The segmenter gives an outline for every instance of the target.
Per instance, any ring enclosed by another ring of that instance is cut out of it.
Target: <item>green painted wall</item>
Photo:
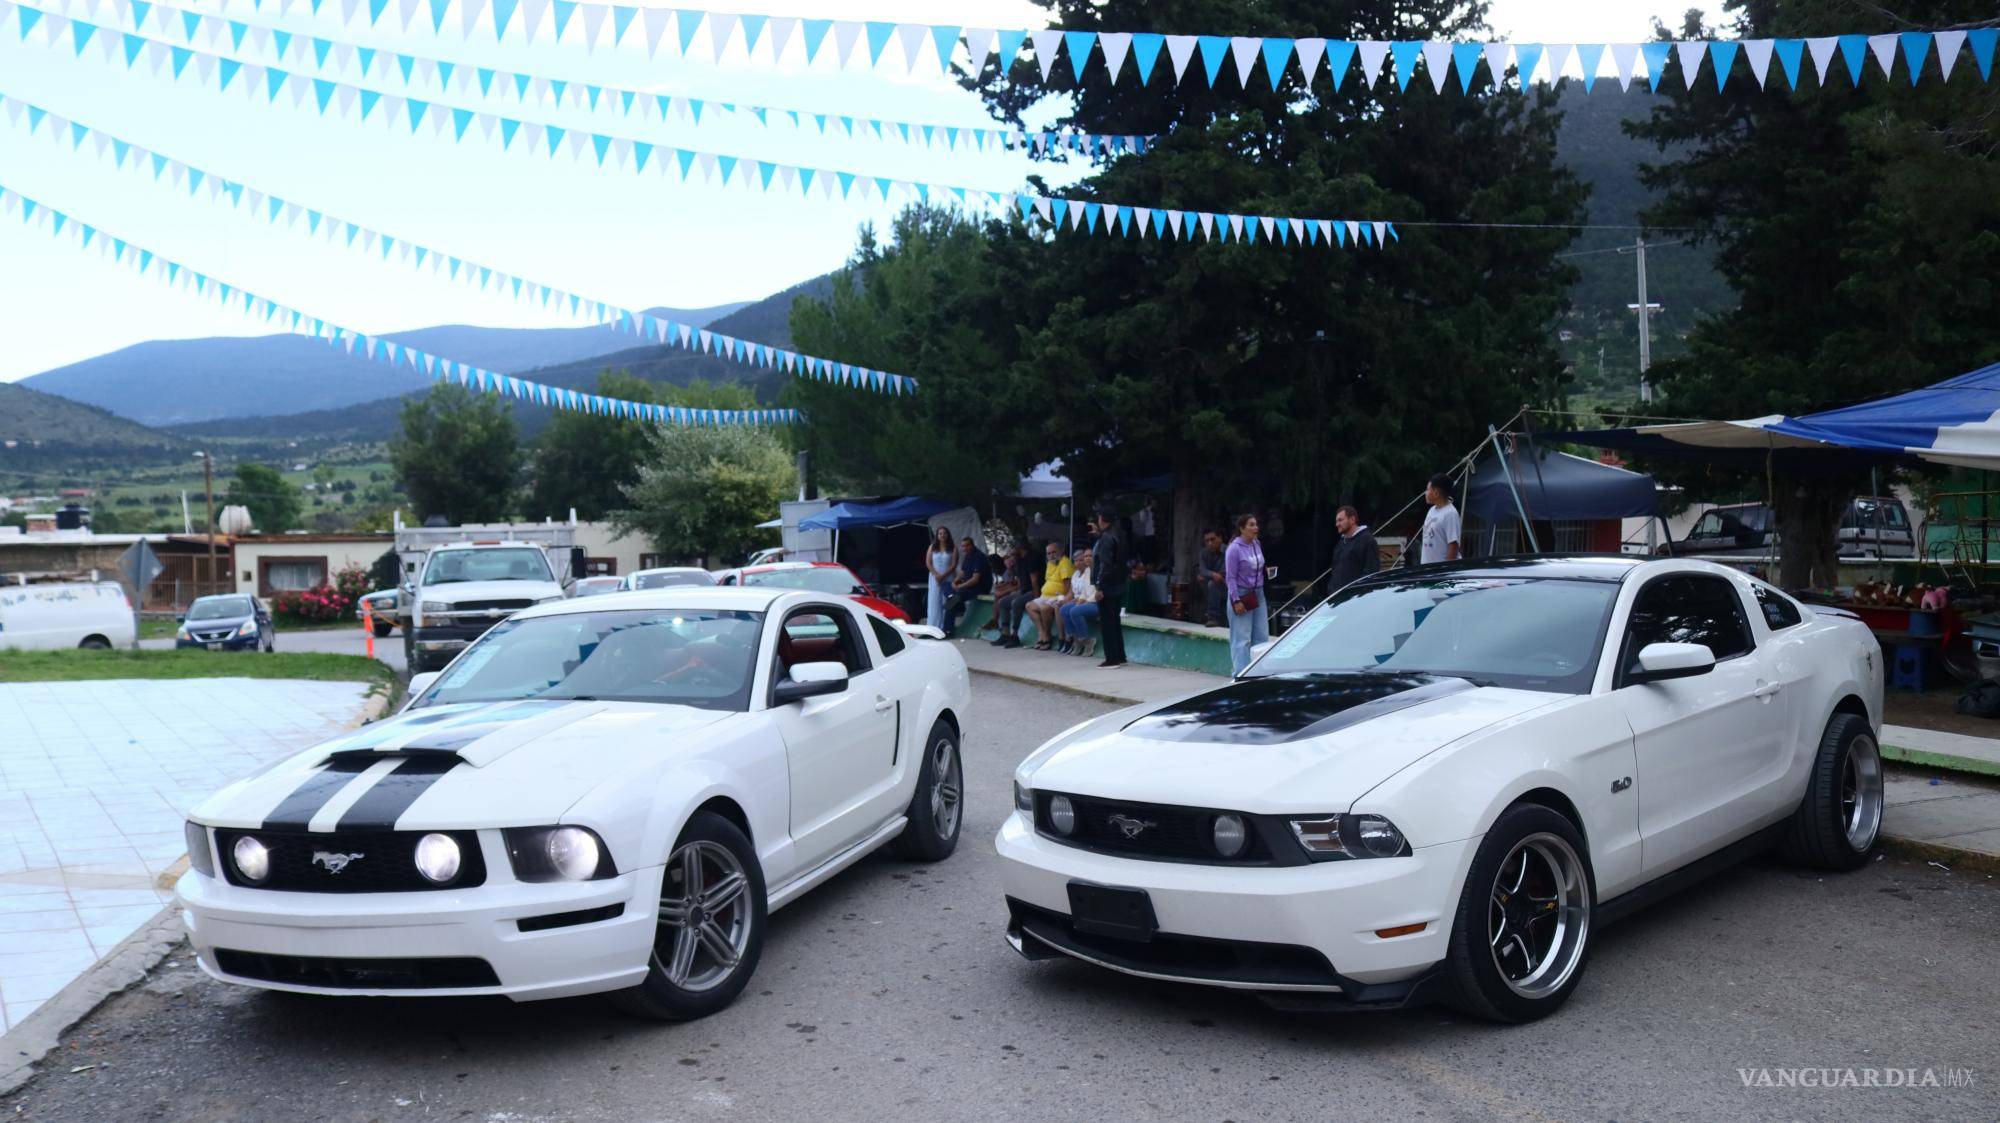
[[[1136,617],[1128,613],[1123,618],[1127,659],[1132,662],[1228,676],[1231,672],[1229,648],[1225,638],[1186,633],[1156,626],[1147,617]],[[980,631],[992,619],[993,607],[990,599],[982,597],[966,607],[954,636],[965,638],[991,638]],[[1021,634],[1024,645],[1037,642],[1039,634],[1032,620],[1024,617]]]

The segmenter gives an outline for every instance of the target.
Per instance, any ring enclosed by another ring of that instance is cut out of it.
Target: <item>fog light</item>
[[[1073,805],[1067,796],[1056,795],[1050,798],[1049,809],[1050,822],[1060,834],[1069,835],[1073,833],[1076,823]]]
[[[251,836],[243,836],[236,841],[232,849],[232,856],[237,871],[249,882],[262,882],[268,878],[270,851],[263,843]]]
[[[595,836],[589,831],[574,827],[563,827],[552,831],[547,835],[546,852],[550,867],[567,879],[579,881],[589,879],[597,870],[600,859],[600,850]]]
[[[1362,815],[1355,820],[1355,830],[1361,847],[1373,856],[1382,857],[1395,856],[1404,849],[1405,841],[1399,830],[1381,816]]]
[[[416,846],[414,858],[417,869],[429,881],[440,884],[451,881],[459,872],[461,864],[461,852],[457,841],[448,835],[437,833],[430,833],[423,836]]]
[[[1243,852],[1247,843],[1246,825],[1240,816],[1233,814],[1222,814],[1215,818],[1212,830],[1215,850],[1224,858],[1235,858]]]

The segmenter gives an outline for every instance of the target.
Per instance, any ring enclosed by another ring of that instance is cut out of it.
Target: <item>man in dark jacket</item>
[[[1227,620],[1224,614],[1227,605],[1227,584],[1224,569],[1224,553],[1221,535],[1213,530],[1204,533],[1203,546],[1198,558],[1197,574],[1204,597],[1205,616],[1204,623],[1210,627],[1223,626]]]
[[[1126,662],[1120,616],[1129,579],[1130,553],[1114,524],[1115,510],[1106,505],[1097,507],[1095,520],[1099,531],[1093,550],[1091,577],[1098,597],[1100,630],[1102,634],[1104,659],[1098,666],[1105,667],[1123,666]]]
[[[1341,537],[1335,548],[1331,576],[1331,589],[1336,590],[1361,577],[1378,571],[1380,567],[1379,551],[1376,539],[1369,527],[1359,524],[1357,510],[1351,506],[1343,506],[1336,512],[1336,527]]]

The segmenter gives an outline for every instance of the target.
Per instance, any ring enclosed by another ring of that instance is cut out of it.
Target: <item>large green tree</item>
[[[560,412],[535,441],[528,457],[528,516],[564,518],[572,507],[583,521],[598,520],[624,505],[623,488],[639,479],[639,469],[647,454],[650,423],[573,411]],[[756,409],[754,392],[739,385],[695,380],[683,385],[658,384],[617,369],[599,374],[595,390],[599,395],[627,400],[708,409]]]
[[[1739,70],[1719,93],[1705,72],[1693,91],[1682,93],[1677,63],[1664,84],[1678,91],[1632,131],[1678,154],[1646,172],[1646,181],[1666,194],[1646,220],[1663,227],[1692,228],[1716,249],[1716,264],[1741,300],[1736,308],[1697,325],[1685,356],[1655,369],[1663,400],[1646,412],[1717,419],[1808,412],[1909,390],[2000,360],[2000,96],[1961,58],[1950,83],[1941,80],[1934,54],[1921,81],[1911,85],[1899,64],[1894,80],[1880,77],[1872,60],[1858,89],[1836,55],[1838,76],[1821,87],[1806,64],[1796,92],[1775,73],[1762,91]],[[1790,587],[1835,583],[1835,533],[1840,512],[1867,474],[1817,468],[1811,458],[1779,459],[1734,473],[1700,470],[1709,487],[1750,486],[1775,504],[1783,546],[1780,580]],[[1733,33],[1746,37],[1810,37],[1851,31],[1859,8],[1836,0],[1735,0]],[[1992,0],[1903,0],[1889,25],[1930,28],[1993,20]],[[1714,35],[1692,12],[1676,39]]]
[[[877,403],[874,424],[901,431],[869,452],[882,472],[922,481],[931,447],[956,443],[996,459],[1006,475],[1058,455],[1085,491],[1169,471],[1174,482],[1176,568],[1189,571],[1199,529],[1222,512],[1302,505],[1329,524],[1331,502],[1354,497],[1382,516],[1521,406],[1557,394],[1560,367],[1550,339],[1571,273],[1553,257],[1569,240],[1586,192],[1555,160],[1553,97],[1481,84],[1439,95],[1420,79],[1401,92],[1349,76],[1335,89],[1323,72],[1309,90],[1290,67],[1274,92],[1259,63],[1244,89],[1225,65],[1213,91],[1197,78],[1176,87],[1165,59],[1143,87],[1129,72],[1114,87],[1095,63],[1081,84],[1059,91],[1061,126],[1157,137],[1145,154],[1116,156],[1064,194],[1121,203],[1215,212],[1396,220],[1402,237],[1383,249],[1032,234],[1016,222],[988,225],[983,256],[958,249],[931,224],[898,224],[896,245],[857,256],[855,285],[881,302],[970,308],[959,330],[976,334],[997,365],[982,369],[974,341],[956,342],[921,308],[871,313],[882,331],[838,331],[843,305],[794,311],[794,335],[806,350],[838,342],[841,356],[923,379],[915,398]],[[1230,27],[1268,35],[1311,35],[1335,27],[1358,39],[1466,38],[1483,34],[1484,2],[1443,0],[1044,0],[1052,23],[1074,28]],[[1018,122],[1045,86],[1023,60],[1007,81],[988,73],[978,85],[995,114]],[[826,402],[839,388],[802,387],[819,449],[857,437]],[[906,297],[865,277],[903,256],[911,259]]]
[[[421,520],[437,515],[454,524],[503,521],[512,511],[521,466],[517,430],[513,415],[497,396],[446,383],[423,395],[409,398],[401,408],[399,433],[389,444],[390,462]]]
[[[797,478],[791,457],[779,435],[768,429],[731,425],[702,427],[656,426],[647,436],[647,450],[636,481],[623,488],[624,505],[611,513],[612,524],[620,533],[639,532],[665,555],[700,559],[702,563],[739,559],[767,536],[756,525],[776,515],[778,504],[795,492]]]
[[[236,464],[227,494],[222,499],[223,505],[241,505],[247,509],[256,530],[269,535],[295,529],[301,525],[303,506],[299,488],[285,479],[277,469],[248,461]]]

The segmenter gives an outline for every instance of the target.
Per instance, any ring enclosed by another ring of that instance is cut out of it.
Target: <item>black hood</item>
[[[1475,688],[1464,679],[1422,674],[1352,672],[1271,676],[1244,679],[1161,708],[1128,724],[1123,731],[1131,736],[1170,741],[1199,741],[1253,745],[1280,744],[1316,737],[1425,702]]]

